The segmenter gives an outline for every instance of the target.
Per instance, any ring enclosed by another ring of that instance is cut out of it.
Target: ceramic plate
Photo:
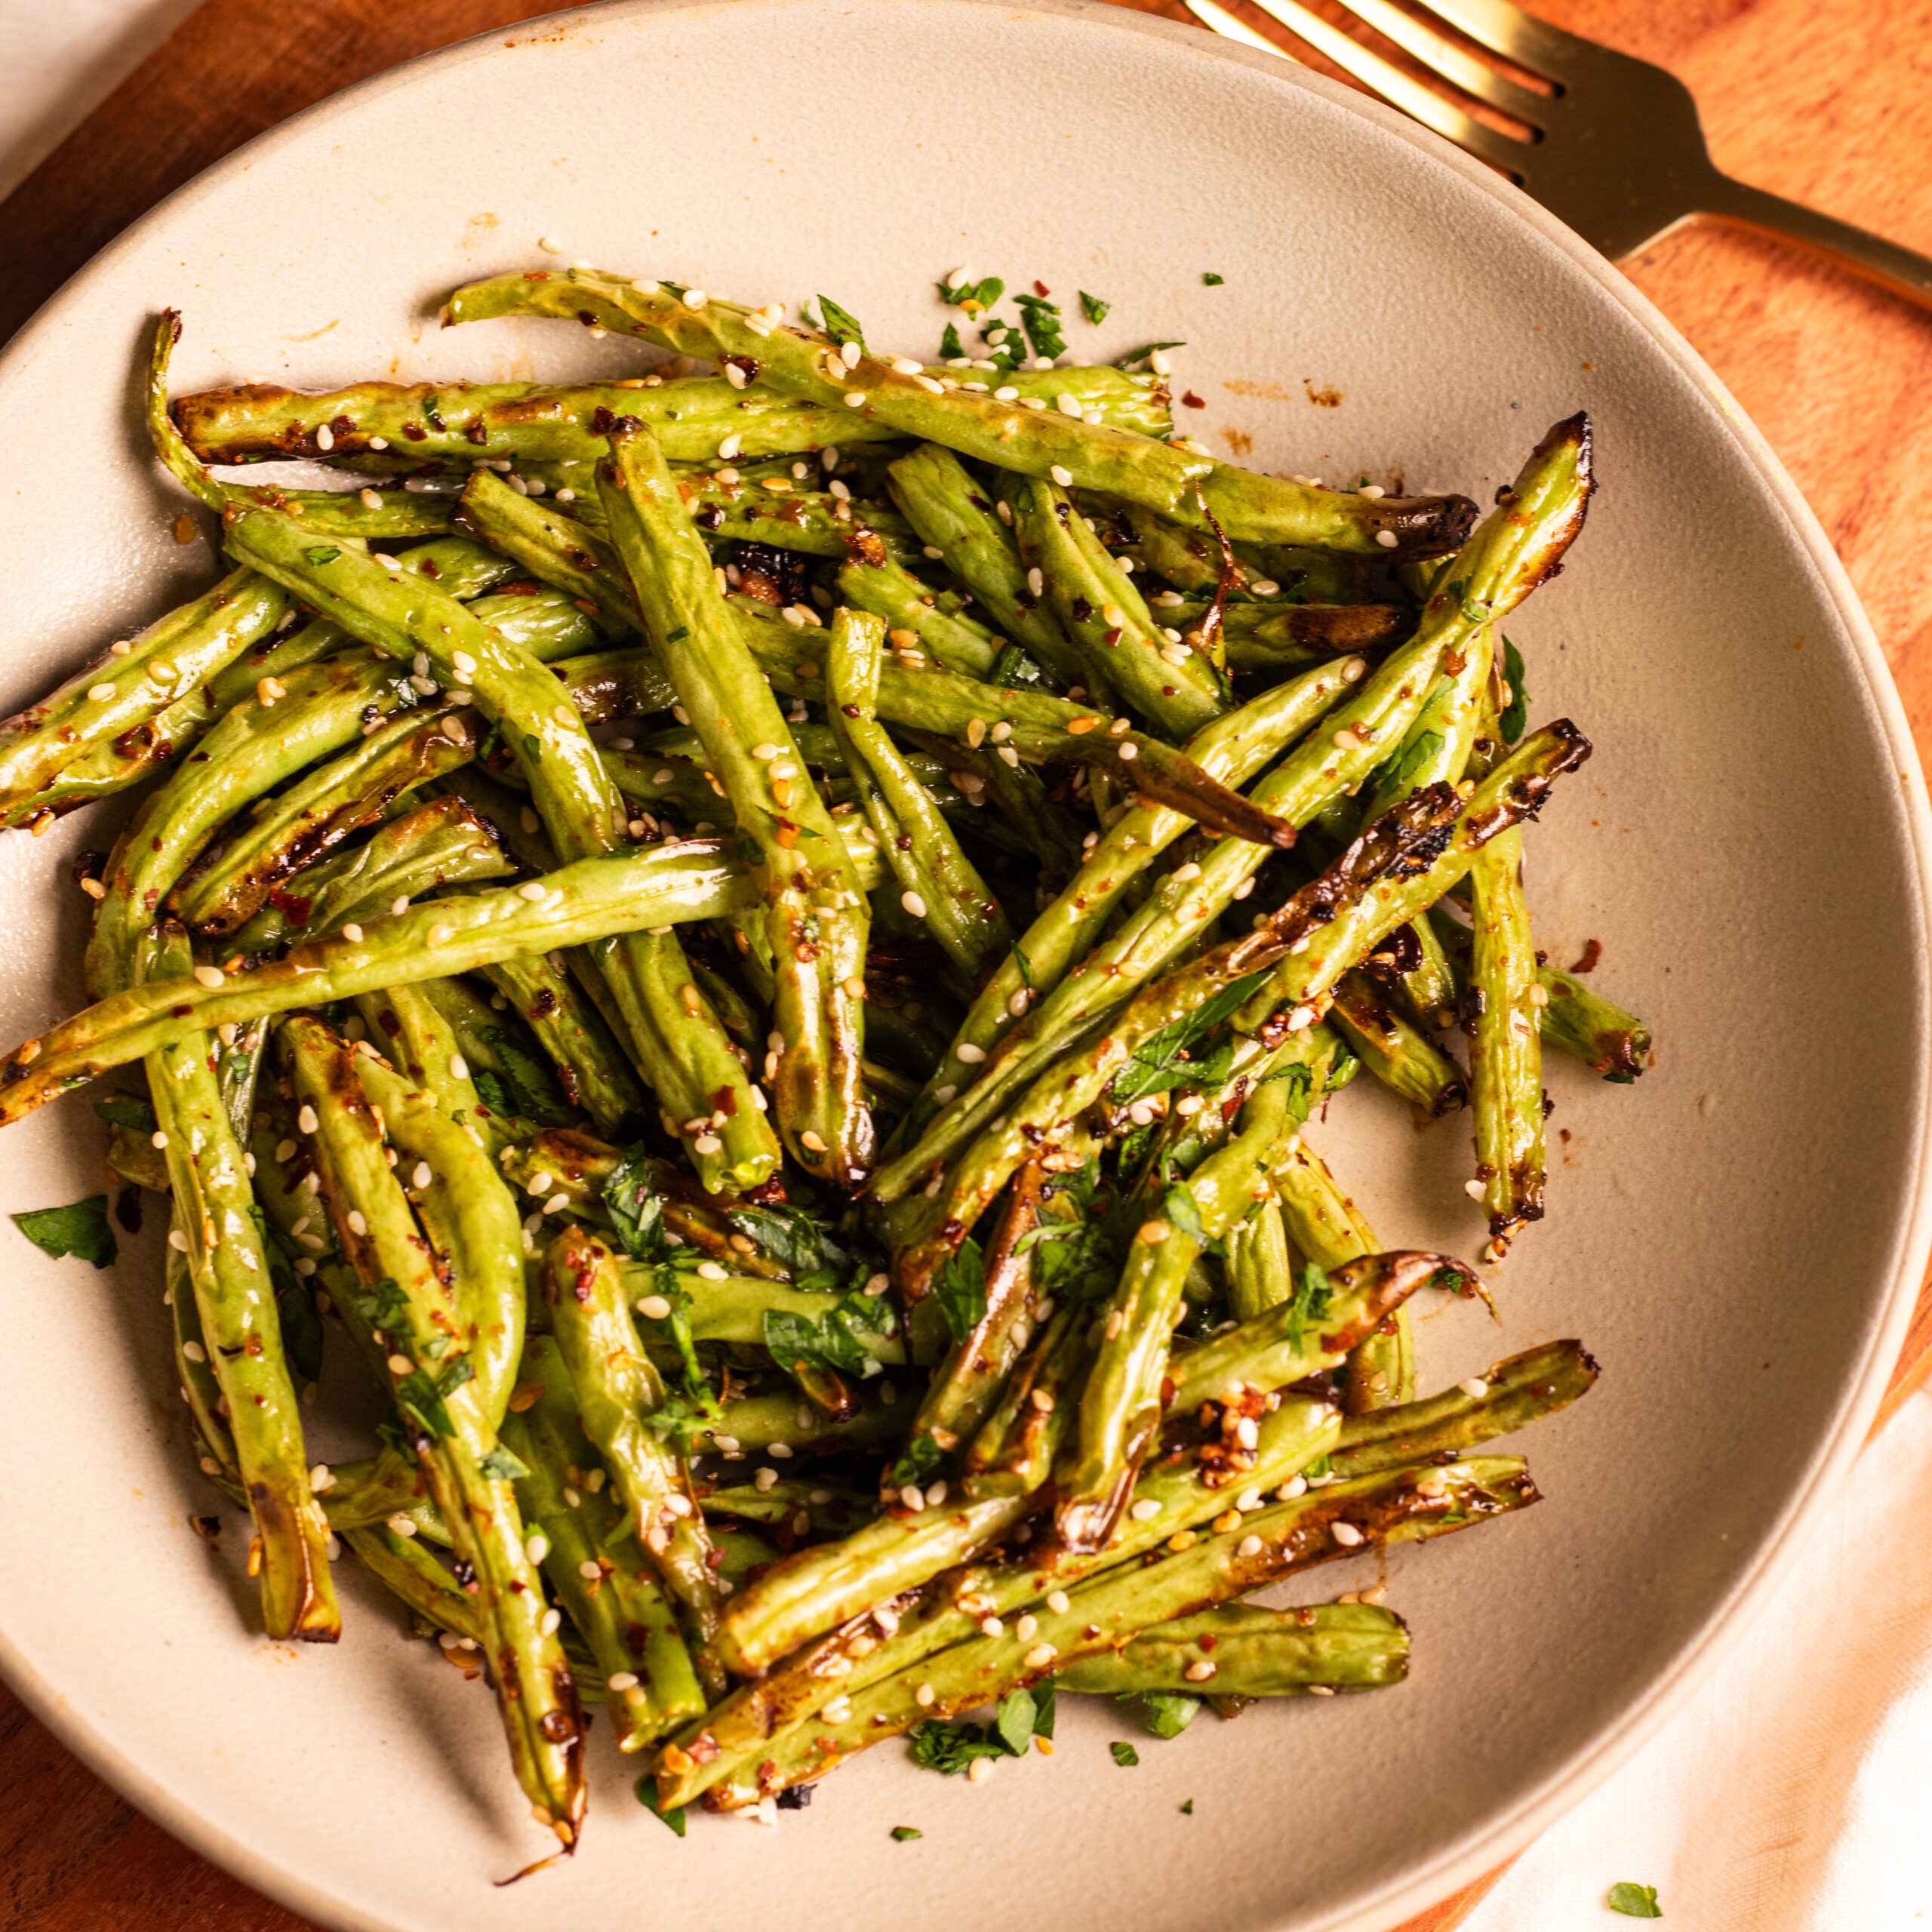
[[[1208,1718],[1122,1770],[1105,1749],[1133,1721],[1090,1703],[1065,1721],[1057,1756],[1009,1765],[983,1786],[915,1770],[892,1745],[841,1772],[775,1830],[703,1818],[681,1843],[639,1808],[601,1731],[583,1855],[508,1892],[491,1886],[539,1850],[489,1705],[349,1574],[346,1641],[300,1655],[255,1635],[238,1518],[212,1550],[186,1524],[217,1500],[193,1476],[162,1318],[158,1228],[101,1275],[6,1236],[0,1287],[0,1667],[69,1743],[169,1829],[299,1911],[338,1927],[532,1932],[656,1921],[804,1932],[978,1932],[991,1918],[1066,1931],[1387,1927],[1496,1863],[1600,1780],[1685,1694],[1767,1592],[1868,1425],[1924,1262],[1925,817],[1912,745],[1872,635],[1814,519],[1709,371],[1611,269],[1512,189],[1409,125],[1284,63],[1103,5],[1021,7],[966,0],[672,2],[592,8],[469,43],[353,90],[238,153],[165,203],[69,285],[0,362],[0,510],[10,577],[1,698],[8,709],[210,576],[146,455],[132,395],[138,341],[158,306],[186,311],[180,386],[256,376],[316,388],[361,377],[552,377],[630,367],[623,347],[557,325],[499,322],[440,334],[433,305],[456,282],[537,260],[542,237],[590,260],[761,301],[829,292],[894,347],[931,354],[943,318],[931,285],[956,265],[1112,302],[1104,326],[1068,325],[1081,353],[1174,338],[1189,429],[1263,467],[1491,496],[1550,421],[1586,408],[1597,423],[1601,490],[1567,571],[1512,621],[1540,718],[1574,717],[1598,746],[1530,839],[1539,939],[1561,963],[1599,940],[1598,980],[1655,1027],[1657,1064],[1632,1088],[1554,1066],[1551,1211],[1497,1281],[1500,1327],[1464,1309],[1423,1324],[1424,1381],[1438,1385],[1548,1337],[1581,1336],[1604,1364],[1597,1391],[1527,1443],[1546,1503],[1480,1532],[1307,1580],[1312,1598],[1385,1577],[1416,1640],[1412,1681],[1390,1693]],[[1465,1121],[1419,1135],[1381,1095],[1338,1104],[1323,1145],[1388,1243],[1478,1248]],[[67,863],[112,825],[77,817],[45,838],[0,838],[0,1036],[35,1034],[75,1003],[85,908]],[[78,1097],[6,1134],[0,1209],[66,1201],[98,1186],[102,1130]]]

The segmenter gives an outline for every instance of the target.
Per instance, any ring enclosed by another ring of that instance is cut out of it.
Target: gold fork
[[[1542,78],[1554,90],[1547,94],[1519,84],[1389,0],[1340,0],[1355,17],[1444,82],[1525,128],[1523,139],[1497,131],[1294,0],[1254,0],[1264,12],[1386,100],[1509,177],[1612,260],[1629,257],[1700,214],[1715,216],[1796,241],[1908,299],[1932,306],[1932,260],[1810,208],[1732,180],[1712,163],[1692,94],[1667,71],[1560,29],[1502,0],[1416,0],[1414,3],[1522,71]],[[1214,0],[1182,0],[1201,23],[1241,44],[1292,59]]]

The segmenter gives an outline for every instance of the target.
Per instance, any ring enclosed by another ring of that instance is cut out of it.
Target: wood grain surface
[[[1702,225],[1678,233],[1625,266],[1632,278],[1711,363],[1786,462],[1846,563],[1884,647],[1924,755],[1932,753],[1932,586],[1916,485],[1932,464],[1932,318],[1786,247],[1740,231]],[[128,223],[208,165],[314,101],[408,57],[561,8],[548,0],[209,0],[0,207],[0,341]],[[1718,163],[1740,178],[1932,252],[1932,0],[1544,0],[1534,8],[1559,25],[1672,68],[1696,94]],[[0,1685],[0,1932],[301,1932],[306,1924],[180,1846],[91,1774]],[[1881,1423],[1932,1368],[1932,1291],[1923,1296]],[[1500,1872],[1416,1919],[1398,1932],[1454,1932]],[[1180,20],[1179,0],[1121,0]],[[1269,23],[1242,0],[1229,2],[1260,29]]]

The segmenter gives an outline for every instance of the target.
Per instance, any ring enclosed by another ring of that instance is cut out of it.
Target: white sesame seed
[[[775,1485],[779,1478],[777,1470],[767,1467],[761,1467],[755,1473],[754,1478],[754,1487],[761,1493],[768,1492]]]
[[[554,1215],[566,1211],[571,1204],[569,1195],[561,1191],[549,1196],[543,1204],[543,1213]]]
[[[1384,548],[1391,549],[1396,547],[1398,541],[1396,534],[1387,529],[1377,531],[1375,540],[1379,546]]]
[[[315,1134],[318,1128],[318,1118],[312,1106],[306,1104],[300,1110],[297,1118],[298,1130],[303,1134],[310,1135]]]
[[[776,1459],[781,1460],[790,1460],[795,1453],[791,1445],[781,1442],[771,1444],[766,1452]]]
[[[190,1340],[183,1343],[182,1353],[187,1360],[197,1364],[205,1363],[207,1357],[200,1343]]]
[[[1160,1513],[1161,1505],[1153,1498],[1144,1498],[1134,1503],[1131,1507],[1129,1513],[1134,1520],[1142,1521],[1149,1521]]]
[[[1050,474],[1052,481],[1061,488],[1070,487],[1073,480],[1071,472],[1062,466],[1056,465],[1051,467]]]
[[[433,1180],[433,1173],[427,1161],[419,1161],[412,1173],[412,1183],[419,1189],[428,1187]]]
[[[1052,1663],[1057,1654],[1054,1645],[1042,1643],[1026,1651],[1023,1660],[1024,1664],[1029,1669],[1043,1669]]]
[[[1014,1627],[1015,1636],[1021,1641],[1029,1641],[1036,1633],[1038,1627],[1038,1619],[1030,1614],[1021,1616],[1016,1622]]]
[[[707,305],[708,296],[706,291],[698,289],[688,290],[683,299],[685,306],[694,311],[701,309]]]
[[[1216,1675],[1216,1666],[1211,1661],[1202,1660],[1189,1664],[1183,1673],[1186,1680],[1192,1682],[1206,1682]]]
[[[918,893],[909,890],[902,895],[901,903],[904,910],[916,919],[926,918],[928,909],[925,901]]]
[[[1340,1520],[1331,1525],[1331,1533],[1335,1541],[1344,1547],[1351,1548],[1361,1545],[1365,1540],[1363,1531],[1354,1524]]]
[[[1481,1399],[1488,1393],[1488,1384],[1483,1379],[1472,1377],[1463,1380],[1457,1384],[1459,1389],[1472,1400]]]
[[[863,407],[867,399],[866,394],[862,392],[851,392],[845,394],[843,398],[844,405],[850,408],[857,409]]]
[[[1485,1192],[1485,1183],[1479,1178],[1473,1178],[1464,1184],[1464,1191],[1472,1199],[1481,1200]]]
[[[989,1638],[998,1638],[1004,1635],[1004,1626],[1002,1620],[996,1615],[989,1615],[981,1620],[978,1626],[982,1635]]]
[[[734,432],[721,439],[718,447],[718,455],[728,461],[739,457],[743,443],[741,435]]]
[[[1070,1607],[1070,1599],[1065,1590],[1056,1589],[1048,1594],[1045,1600],[1048,1607],[1056,1614],[1066,1614]]]

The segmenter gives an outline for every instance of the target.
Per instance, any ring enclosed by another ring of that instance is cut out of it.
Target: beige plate
[[[177,502],[150,469],[131,398],[137,339],[158,306],[184,309],[183,385],[257,375],[316,387],[365,375],[549,376],[627,366],[621,347],[555,325],[494,323],[439,336],[431,307],[453,283],[535,260],[540,236],[599,262],[762,300],[830,293],[891,345],[931,353],[943,318],[930,284],[956,264],[1112,302],[1105,325],[1067,325],[1077,354],[1175,337],[1189,429],[1270,467],[1491,495],[1549,421],[1586,406],[1598,425],[1601,495],[1570,568],[1515,623],[1539,717],[1574,716],[1599,745],[1530,842],[1540,939],[1561,962],[1600,939],[1602,981],[1655,1024],[1659,1064],[1634,1090],[1554,1067],[1552,1213],[1497,1281],[1503,1327],[1460,1309],[1423,1328],[1432,1383],[1549,1337],[1581,1335],[1605,1364],[1599,1389],[1531,1444],[1547,1501],[1532,1514],[1389,1561],[1392,1602],[1414,1624],[1417,1668],[1401,1690],[1208,1718],[1121,1770],[1104,1749],[1134,1721],[1101,1705],[1065,1717],[1060,1750],[974,1786],[912,1770],[895,1745],[842,1772],[775,1831],[702,1818],[681,1844],[638,1808],[601,1727],[583,1855],[507,1893],[490,1886],[538,1850],[488,1706],[346,1574],[351,1632],[339,1650],[296,1654],[254,1635],[235,1516],[214,1553],[186,1525],[217,1500],[192,1475],[167,1355],[154,1232],[110,1275],[45,1261],[8,1232],[0,1292],[0,1666],[69,1743],[168,1827],[293,1907],[337,1927],[534,1932],[653,1923],[814,1932],[983,1928],[1384,1927],[1493,1865],[1581,1795],[1678,1703],[1761,1599],[1853,1455],[1873,1410],[1927,1251],[1924,1186],[1925,803],[1904,720],[1844,576],[1783,471],[1703,365],[1613,271],[1514,190],[1406,122],[1280,63],[1102,5],[1020,8],[966,0],[734,0],[734,5],[612,5],[472,42],[352,91],[222,163],[106,251],[14,344],[0,368],[9,706],[208,577],[207,555],[171,540]],[[1389,1241],[1478,1247],[1465,1122],[1418,1136],[1382,1095],[1339,1103],[1324,1143]],[[66,862],[111,828],[71,819],[48,838],[5,838],[1,1036],[20,1039],[74,1005],[84,906]],[[98,1185],[100,1129],[78,1097],[8,1134],[0,1208],[69,1200]],[[1367,1561],[1309,1579],[1311,1598],[1372,1580]]]

